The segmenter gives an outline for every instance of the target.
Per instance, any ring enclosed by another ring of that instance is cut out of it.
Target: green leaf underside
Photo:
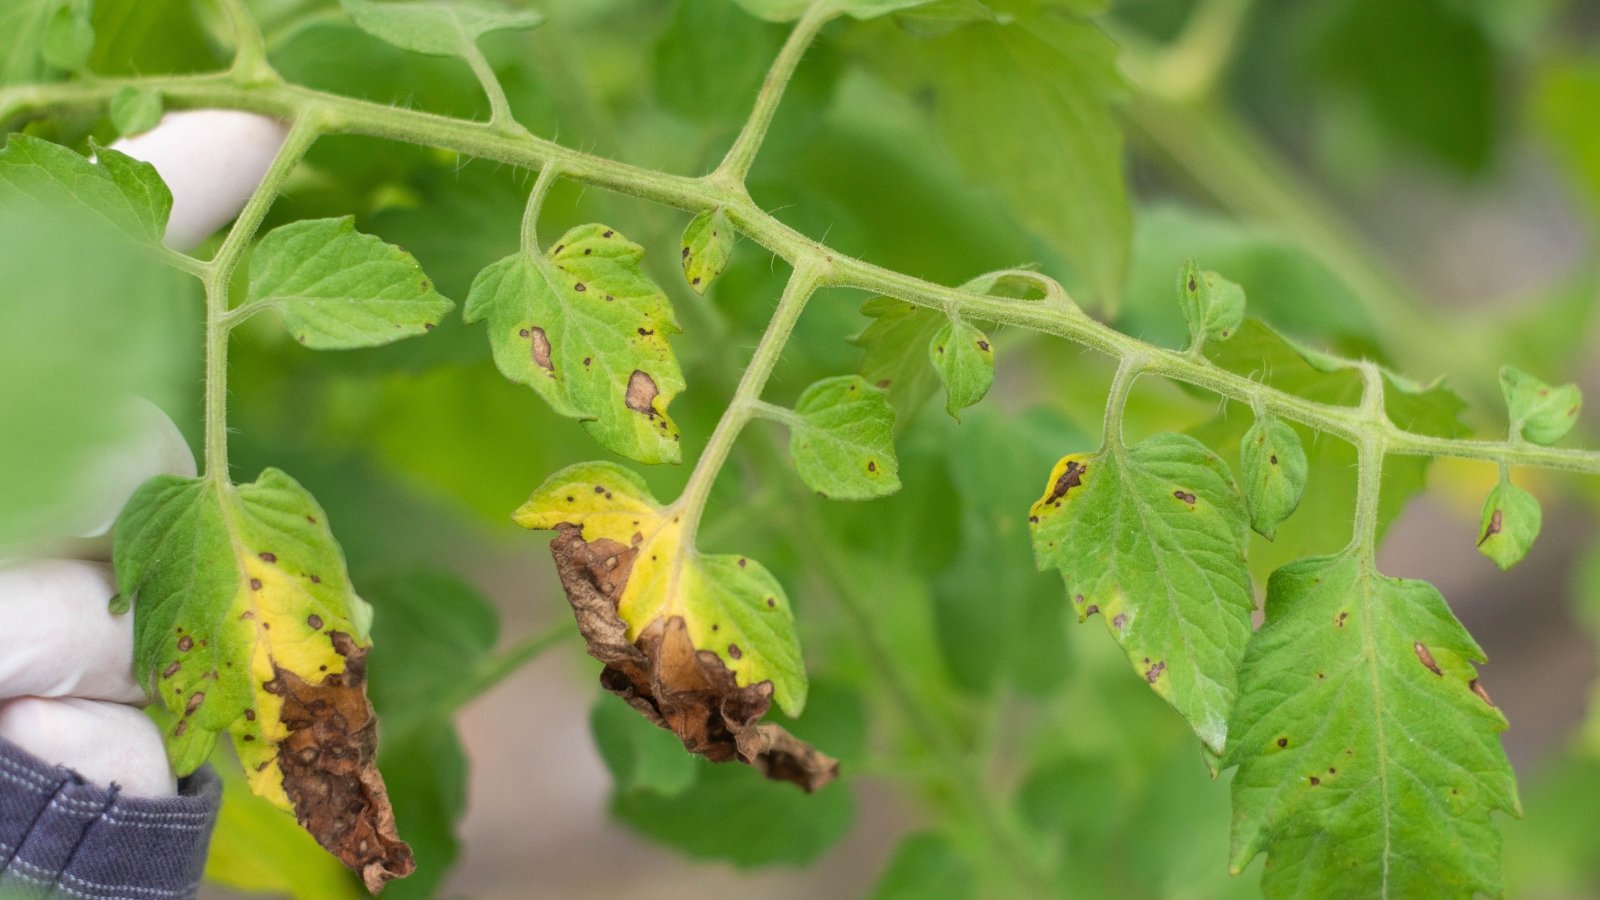
[[[171,195],[153,167],[113,150],[96,147],[98,165],[67,148],[23,134],[10,134],[0,157],[0,205],[32,205],[43,215],[66,213],[80,215],[93,225],[107,227],[119,235],[142,244],[160,244],[171,208]]]
[[[410,253],[375,237],[355,231],[352,217],[298,221],[272,230],[256,247],[249,266],[250,300],[273,305],[296,340],[313,349],[341,349],[376,346],[427,332],[454,307],[452,302],[439,294]]]
[[[1268,897],[1374,898],[1499,896],[1500,890],[1500,838],[1489,813],[1496,809],[1520,815],[1513,774],[1498,739],[1507,723],[1475,679],[1484,654],[1451,613],[1437,590],[1424,582],[1383,577],[1357,553],[1300,560],[1274,572],[1269,584],[1265,623],[1252,639],[1243,667],[1226,764],[1240,766],[1232,785],[1235,813],[1232,866],[1237,872],[1262,850],[1269,854],[1262,885]]]
[[[1220,753],[1227,738],[1227,718],[1236,694],[1236,670],[1249,638],[1254,599],[1244,556],[1247,521],[1245,508],[1227,465],[1199,442],[1182,434],[1159,434],[1128,448],[1106,448],[1095,454],[1074,454],[1059,461],[1029,518],[1038,567],[1060,570],[1080,621],[1098,612],[1142,678],[1183,715],[1207,747]]]
[[[822,379],[806,389],[796,403],[791,428],[790,451],[798,473],[807,486],[826,497],[838,499],[868,499],[893,493],[901,487],[893,441],[895,414],[886,393],[859,376],[851,375]]]
[[[1503,570],[1508,570],[1522,560],[1538,536],[1542,522],[1542,514],[1539,502],[1533,495],[1503,478],[1487,497],[1480,516],[1478,550],[1492,560]]]
[[[930,359],[945,389],[947,397],[946,408],[948,413],[959,420],[959,411],[980,402],[991,386],[994,378],[995,360],[992,346],[986,335],[976,327],[961,319],[950,319],[936,332],[929,345]]]
[[[696,216],[685,229],[682,239],[682,264],[686,282],[698,294],[704,294],[726,266],[731,257],[735,241],[735,234],[724,212],[719,208]]]
[[[312,682],[323,680],[318,667],[339,659],[329,645],[331,633],[341,632],[365,644],[370,614],[348,580],[343,557],[329,530],[324,512],[296,481],[276,469],[267,469],[253,485],[219,485],[211,480],[161,476],[145,484],[133,497],[119,522],[115,556],[119,590],[135,600],[135,673],[179,719],[169,734],[169,748],[177,773],[187,775],[206,760],[219,733],[231,730],[237,738],[268,745],[278,719],[260,685],[275,678],[273,666],[289,670]]]
[[[515,514],[515,521],[526,528],[552,530],[562,523],[581,526],[583,541],[609,540],[638,551],[618,601],[617,613],[632,640],[658,619],[682,617],[695,648],[714,651],[742,687],[771,680],[774,700],[787,715],[796,716],[803,710],[807,692],[807,677],[792,614],[785,592],[774,576],[758,561],[730,554],[701,554],[686,542],[680,513],[675,508],[660,506],[638,475],[613,463],[595,462],[572,465],[551,475]]]
[[[486,267],[474,281],[463,313],[468,323],[487,319],[496,366],[511,380],[531,386],[560,414],[581,419],[592,436],[607,449],[645,463],[676,463],[681,457],[679,429],[667,414],[668,406],[685,383],[667,338],[680,330],[667,297],[639,266],[644,250],[609,227],[593,223],[572,229],[545,255],[514,254]]]
[[[1180,305],[1188,324],[1192,340],[1196,342],[1228,340],[1238,328],[1244,317],[1246,305],[1245,294],[1239,285],[1222,277],[1214,271],[1200,271],[1191,258],[1180,271],[1178,289]]]
[[[153,128],[160,122],[163,112],[163,103],[161,95],[157,90],[140,89],[129,86],[118,90],[113,96],[110,103],[110,114],[113,125],[119,134],[125,136],[140,134]]]
[[[489,0],[406,0],[402,2],[379,2],[375,0],[339,0],[358,28],[392,45],[419,53],[446,56],[465,56],[482,35],[497,31],[532,29],[543,22],[543,14],[533,10],[509,8],[506,4]]]
[[[1553,387],[1512,366],[1503,366],[1500,373],[1501,388],[1508,410],[1512,436],[1544,445],[1553,444],[1567,434],[1575,423],[1581,408],[1581,393],[1575,384],[1566,384]]]
[[[1308,472],[1308,459],[1298,435],[1293,428],[1268,413],[1257,418],[1241,442],[1244,489],[1253,529],[1270,540],[1275,535],[1277,526],[1294,512],[1303,496]]]

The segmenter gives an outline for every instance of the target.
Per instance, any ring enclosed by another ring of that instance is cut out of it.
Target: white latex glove
[[[130,796],[171,796],[177,789],[158,728],[137,709],[147,702],[144,691],[134,682],[132,615],[112,615],[108,603],[117,590],[110,564],[97,559],[41,558],[0,562],[0,736],[47,761],[69,767],[93,782],[118,784]],[[157,474],[195,475],[195,462],[175,425],[147,401],[137,401],[139,429],[130,444],[102,456],[84,479],[97,490],[71,520],[88,523],[74,546],[98,556],[109,555],[109,525],[137,486]]]
[[[154,166],[171,191],[174,200],[164,242],[174,249],[187,251],[236,216],[265,176],[287,136],[287,127],[280,121],[253,113],[228,110],[193,110],[167,113],[153,130],[114,142],[111,148]]]

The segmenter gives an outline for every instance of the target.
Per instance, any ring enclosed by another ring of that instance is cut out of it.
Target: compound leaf
[[[437,292],[414,258],[403,249],[355,230],[352,217],[339,218],[301,220],[275,229],[263,238],[253,253],[249,269],[250,301],[276,307],[295,340],[316,349],[341,349],[376,346],[427,332],[454,304]]]
[[[991,343],[981,330],[962,319],[952,318],[936,333],[929,345],[930,359],[945,388],[947,397],[946,411],[959,421],[959,410],[976,404],[985,396],[994,379],[995,358]]]
[[[1503,477],[1486,499],[1480,518],[1478,550],[1491,559],[1503,570],[1508,570],[1522,560],[1538,536],[1541,527],[1542,515],[1539,500]]]
[[[591,654],[606,664],[601,683],[659,726],[673,731],[687,748],[716,762],[739,758],[773,778],[792,781],[810,792],[835,777],[838,765],[774,724],[758,722],[774,700],[787,715],[798,715],[805,704],[808,684],[792,614],[783,588],[760,563],[742,556],[699,554],[684,531],[683,514],[676,506],[660,506],[637,475],[615,465],[600,462],[571,465],[548,478],[513,516],[524,527],[559,531],[551,550]]]
[[[1298,506],[1304,493],[1308,471],[1308,460],[1302,444],[1295,430],[1269,413],[1259,414],[1241,442],[1245,495],[1253,529],[1270,540],[1275,536],[1277,526],[1291,515]]]
[[[166,736],[175,769],[185,775],[204,763],[221,732],[231,732],[252,791],[295,815],[321,844],[362,876],[371,890],[413,870],[411,851],[397,836],[384,785],[375,765],[376,721],[364,690],[371,611],[355,593],[321,507],[300,485],[278,470],[268,468],[254,484],[232,486],[207,478],[158,477],[145,484],[131,499],[116,528],[115,559],[119,590],[135,604],[135,673],[176,717]]]
[[[1094,454],[1072,454],[1060,460],[1052,471],[1043,497],[1032,505],[1030,520],[1035,556],[1040,569],[1060,569],[1080,622],[1098,612],[1143,679],[1186,718],[1206,746],[1221,753],[1227,738],[1227,717],[1235,697],[1236,671],[1249,638],[1254,598],[1244,556],[1247,516],[1227,464],[1193,438],[1170,433],[1156,435],[1131,447],[1109,446]]]
[[[668,405],[685,384],[667,337],[680,331],[668,298],[640,267],[644,249],[606,226],[592,223],[571,229],[545,254],[516,253],[486,267],[473,282],[463,315],[468,323],[487,319],[495,363],[509,379],[532,386],[559,414],[582,419],[590,434],[606,448],[644,463],[678,462],[681,457],[679,429],[667,414]]]
[[[531,29],[542,23],[544,15],[534,10],[510,8],[493,0],[412,0],[408,2],[378,2],[374,0],[339,0],[358,28],[392,45],[423,54],[443,56],[467,56],[480,36],[494,31]]]
[[[1510,419],[1510,431],[1513,437],[1522,438],[1539,444],[1548,445],[1560,440],[1573,426],[1581,408],[1581,393],[1576,385],[1570,383],[1553,387],[1508,364],[1500,370],[1500,382]]]
[[[898,465],[893,442],[895,414],[885,391],[873,386],[860,376],[852,375],[823,379],[806,388],[795,405],[791,428],[790,452],[799,475],[808,487],[827,497],[838,499],[867,499],[887,495],[899,489]]]
[[[1436,589],[1424,582],[1383,577],[1360,554],[1298,560],[1271,575],[1264,624],[1252,639],[1240,675],[1239,702],[1232,718],[1227,764],[1240,766],[1232,785],[1235,812],[1232,867],[1237,872],[1264,849],[1269,855],[1262,886],[1268,897],[1468,897],[1500,894],[1500,839],[1490,811],[1519,812],[1514,777],[1498,738],[1507,723],[1479,684],[1474,663],[1484,661],[1484,653],[1456,620]]]
[[[731,257],[736,236],[723,210],[717,209],[697,215],[686,228],[682,238],[682,263],[686,281],[697,294],[703,294],[721,273]]]
[[[163,237],[172,201],[171,195],[153,167],[111,149],[95,147],[99,163],[93,163],[68,148],[20,133],[9,135],[5,148],[0,151],[0,205],[37,208],[42,214],[66,211],[83,216],[88,224],[111,229],[114,233],[141,244],[158,245]]]

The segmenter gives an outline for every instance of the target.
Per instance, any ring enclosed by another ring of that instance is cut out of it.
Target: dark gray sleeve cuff
[[[72,770],[48,763],[0,739],[0,898],[88,898],[92,900],[164,900],[195,897],[202,877],[208,844],[221,800],[221,782],[208,766],[179,783],[179,796],[170,798],[127,798],[113,784],[109,788],[89,783]]]

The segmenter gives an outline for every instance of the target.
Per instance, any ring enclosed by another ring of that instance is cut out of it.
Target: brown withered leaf
[[[364,691],[367,647],[358,645],[347,633],[335,632],[329,634],[335,651],[344,658],[344,672],[326,676],[320,683],[310,683],[282,667],[264,688],[282,699],[280,718],[289,735],[280,743],[277,761],[283,773],[283,785],[300,823],[322,846],[361,876],[368,890],[376,894],[387,881],[411,875],[415,865],[409,845],[399,839],[385,785],[376,766],[376,717]]]
[[[562,524],[551,546],[557,570],[591,655],[605,664],[600,683],[656,724],[675,733],[687,749],[717,763],[737,759],[755,767],[770,779],[790,781],[811,793],[838,776],[838,762],[801,741],[779,725],[759,722],[772,704],[773,686],[769,680],[741,687],[716,653],[695,648],[682,617],[657,618],[631,642],[616,609],[639,549],[604,538],[585,542],[580,526]]]

